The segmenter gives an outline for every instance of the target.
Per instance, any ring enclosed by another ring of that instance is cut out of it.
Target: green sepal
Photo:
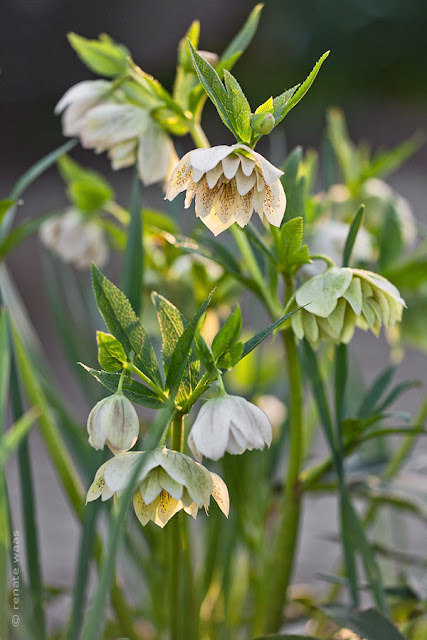
[[[126,354],[120,342],[112,335],[101,331],[97,331],[96,336],[98,347],[98,361],[103,370],[110,372],[115,372],[122,369],[127,360]]]
[[[101,34],[98,40],[93,40],[87,39],[74,33],[68,33],[68,40],[75,51],[84,64],[92,71],[102,76],[111,77],[117,76],[125,71],[128,63],[127,59],[129,55],[129,51],[123,45],[119,45],[113,41],[110,37],[105,34]]]
[[[134,364],[152,381],[158,386],[163,388],[163,383],[154,350],[147,334],[126,296],[102,274],[96,266],[92,264],[92,283],[99,310],[110,332],[122,345],[127,356],[134,352]]]
[[[164,407],[164,403],[154,391],[133,379],[125,376],[122,389],[123,394],[130,400],[135,403],[149,408],[158,409]],[[114,394],[117,390],[121,375],[120,373],[113,372],[99,371],[86,366],[82,363],[78,363],[87,371],[100,383],[106,388]]]
[[[302,217],[297,217],[290,220],[283,225],[280,230],[280,244],[277,249],[281,268],[287,274],[292,275],[301,265],[311,263],[307,245],[301,245],[303,237],[303,233],[304,225]]]
[[[215,336],[212,343],[212,352],[217,362],[238,340],[240,336],[242,327],[242,319],[240,307],[238,305],[234,312],[230,315],[225,323]]]

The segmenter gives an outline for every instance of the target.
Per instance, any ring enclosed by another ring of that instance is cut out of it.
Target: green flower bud
[[[257,132],[263,135],[267,135],[271,132],[275,125],[275,118],[271,113],[267,112],[267,113],[252,114],[250,117],[251,128]]]
[[[314,277],[299,288],[295,294],[296,305],[305,307],[292,316],[291,323],[296,336],[301,340],[304,336],[316,349],[322,340],[336,344],[350,342],[356,327],[366,330],[371,330],[375,335],[379,334],[381,326],[392,327],[401,319],[403,307],[407,307],[397,288],[380,275],[361,269],[331,268],[320,275]]]
[[[139,420],[135,409],[130,400],[123,395],[117,393],[100,401],[94,406],[89,415],[87,423],[87,428],[89,436],[89,443],[96,449],[103,449],[106,444],[114,454],[124,453],[134,446],[139,434]]]

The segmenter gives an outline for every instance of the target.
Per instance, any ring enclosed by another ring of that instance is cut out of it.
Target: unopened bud
[[[250,122],[252,129],[259,133],[263,135],[267,135],[271,132],[275,125],[275,118],[271,113],[267,112],[268,113],[264,113],[252,114],[250,117]]]
[[[124,453],[133,447],[139,435],[139,420],[135,409],[131,402],[123,395],[117,393],[98,402],[90,412],[87,423],[87,428],[89,436],[89,443],[96,449],[103,449],[106,444],[114,454]]]
[[[198,50],[197,53],[207,62],[212,66],[216,66],[219,60],[219,56],[215,53],[210,51]]]

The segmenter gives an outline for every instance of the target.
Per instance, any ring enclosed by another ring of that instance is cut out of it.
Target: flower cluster
[[[136,452],[119,455],[105,463],[99,468],[87,495],[87,502],[100,498],[105,501],[115,495],[119,498],[126,489],[136,469],[136,465],[140,465],[136,483],[137,487],[133,502],[135,512],[141,524],[145,526],[150,520],[162,528],[178,511],[183,510],[195,519],[199,509],[203,507],[208,510],[211,494],[227,518],[229,511],[229,497],[227,487],[221,478],[184,454],[165,448],[145,452]]]
[[[40,238],[44,245],[67,262],[72,264],[79,269],[89,269],[92,262],[101,267],[106,263],[108,256],[108,248],[103,229],[96,223],[87,219],[78,210],[70,209],[65,213],[48,219],[40,227]]]
[[[378,336],[381,327],[394,326],[396,322],[401,320],[402,310],[406,306],[396,287],[383,277],[370,271],[347,268],[330,268],[323,273],[310,279],[296,291],[295,301],[298,306],[305,307],[292,316],[291,321],[295,335],[301,340],[304,336],[316,349],[322,340],[334,343],[349,343],[356,327],[366,330],[371,329]]]
[[[270,224],[279,227],[283,218],[286,206],[286,197],[280,178],[283,172],[275,167],[260,154],[242,143],[230,146],[222,145],[208,149],[196,149],[184,155],[173,171],[167,188],[166,199],[173,200],[181,191],[186,191],[185,208],[189,208],[194,197],[196,214],[216,236],[236,222],[242,228],[248,223],[255,209],[262,221],[265,218]]]
[[[62,113],[63,133],[68,136],[79,136],[84,147],[93,148],[98,154],[107,150],[114,170],[136,164],[143,184],[148,185],[167,180],[178,159],[174,146],[169,136],[159,124],[152,118],[148,109],[128,102],[119,90],[113,91],[111,82],[99,80],[81,82],[69,89],[55,107],[55,113]]]

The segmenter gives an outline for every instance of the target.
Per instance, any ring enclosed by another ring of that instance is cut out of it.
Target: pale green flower
[[[63,132],[65,136],[80,136],[82,126],[86,115],[89,110],[104,100],[111,90],[111,82],[103,80],[87,80],[79,83],[68,89],[55,108],[55,114],[62,114],[62,122]]]
[[[95,405],[88,416],[87,429],[89,436],[89,443],[96,449],[103,449],[106,444],[114,454],[124,453],[133,447],[139,435],[139,420],[135,409],[131,401],[122,394],[117,393],[113,395],[103,399]]]
[[[87,219],[77,210],[72,208],[61,215],[50,218],[41,225],[39,232],[40,239],[45,246],[65,261],[70,263],[79,269],[89,269],[93,261],[100,269],[107,261],[109,253],[104,231],[98,224]]]
[[[192,427],[188,437],[188,445],[196,459],[201,460],[204,455],[213,460],[217,460],[224,456],[226,451],[232,454],[242,454],[245,450],[263,449],[266,444],[270,446],[272,439],[272,428],[266,413],[242,397],[225,394],[218,396],[207,401],[202,407]]]
[[[236,144],[231,146],[222,145],[206,149],[197,149],[185,154],[174,169],[166,193],[166,199],[173,200],[181,191],[186,191],[185,208],[189,208],[194,197],[196,214],[216,236],[235,222],[243,228],[248,223],[255,209],[262,221],[264,217],[273,225],[279,227],[283,218],[286,206],[286,197],[280,178],[283,172],[275,167],[260,154],[243,144]]]
[[[381,326],[392,327],[401,319],[403,309],[406,305],[397,288],[382,276],[366,270],[334,267],[327,270],[323,273],[310,279],[296,291],[294,299],[297,305],[305,308],[292,315],[291,322],[295,335],[300,339],[306,337],[315,349],[322,340],[334,343],[349,343],[356,327],[366,330],[371,330],[375,335],[379,334]]]
[[[147,452],[133,452],[120,455],[103,464],[98,470],[87,495],[87,503],[100,497],[103,501],[115,495],[119,497],[124,493],[131,479],[137,464],[141,464],[141,456],[145,456],[138,474],[136,491],[133,500],[134,510],[141,524],[145,526],[151,520],[162,528],[181,508],[195,519],[199,509],[203,507],[208,510],[211,494],[223,512],[228,518],[229,508],[229,497],[227,487],[221,478],[184,454],[165,448]]]

